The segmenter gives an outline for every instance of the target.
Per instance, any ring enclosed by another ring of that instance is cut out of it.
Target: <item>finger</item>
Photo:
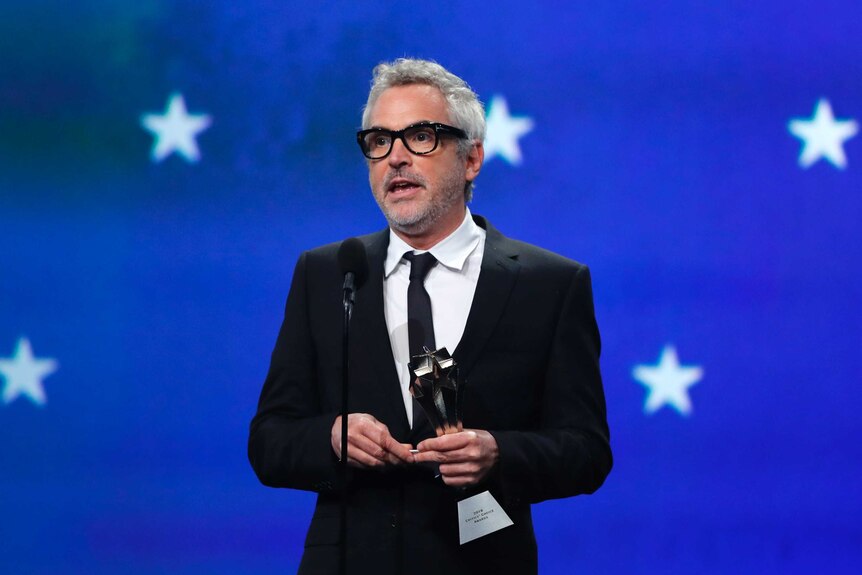
[[[373,432],[372,438],[380,445],[383,453],[382,458],[387,462],[391,464],[413,463],[412,445],[408,444],[403,444],[394,439],[389,432],[388,427],[384,424],[378,423]]]
[[[417,448],[420,452],[428,450],[441,451],[449,451],[462,448],[466,446],[477,437],[475,432],[471,431],[465,431],[463,432],[449,434],[434,438],[428,439],[420,443]]]
[[[369,426],[373,427],[377,421],[373,416],[362,413],[353,413],[348,415],[347,420],[348,425],[347,438],[348,442],[353,442],[356,435],[367,435],[364,430]],[[335,420],[332,429],[332,434],[331,441],[334,451],[339,459],[341,459],[342,425],[342,416],[339,415]]]
[[[395,440],[391,435],[386,425],[377,421],[373,428],[367,429],[369,438],[380,447],[380,452],[373,451],[372,454],[390,463],[396,464],[405,463],[413,463],[413,455],[411,451],[412,446],[408,444],[403,444]]]
[[[395,464],[411,464],[415,463],[415,459],[413,454],[408,451],[405,453],[401,453],[387,452],[386,459],[388,463]]]
[[[410,450],[413,447],[409,444],[401,444],[392,437],[386,425],[367,414],[359,414],[350,420],[351,424],[349,435],[349,441],[354,447],[375,459],[381,464],[387,463],[392,464],[413,463],[413,455]]]
[[[378,421],[374,416],[366,413],[349,413],[348,416],[348,424],[353,425],[354,423],[365,422],[377,423]]]
[[[352,455],[352,452],[358,452],[363,453],[372,458],[380,462],[384,461],[386,454],[386,450],[373,440],[363,435],[355,435],[349,437],[348,456]]]
[[[482,468],[479,464],[472,462],[467,463],[456,463],[440,464],[439,469],[441,475],[448,477],[471,477],[477,479],[481,476]]]
[[[421,451],[413,455],[415,463],[443,463],[447,461],[448,453],[436,451]]]
[[[383,446],[386,451],[393,456],[400,462],[410,463],[414,463],[414,457],[410,450],[410,446],[398,442],[393,438],[390,435],[385,441]]]
[[[367,416],[367,418],[357,422],[357,425],[351,429],[351,434],[364,436],[382,448],[385,449],[390,441],[394,441],[386,425],[376,420],[371,416]]]
[[[368,468],[378,467],[381,465],[380,461],[368,454],[360,450],[348,446],[347,457],[348,465],[365,469]]]
[[[379,422],[372,416],[365,414],[358,414],[357,417],[349,419],[349,433],[354,434],[361,434],[373,437],[380,434],[382,429],[383,431],[387,428]]]
[[[461,449],[456,449],[449,451],[430,451],[420,452],[414,455],[415,461],[429,461],[439,463],[449,463],[453,464],[458,463],[478,462],[482,460],[482,454],[480,449],[475,446],[471,445]]]
[[[376,458],[369,454],[360,450],[348,448],[348,464],[351,464],[357,467],[368,468],[374,468],[382,466],[385,463],[380,459]]]
[[[391,465],[402,466],[408,464],[412,464],[415,462],[412,458],[410,459],[404,459],[388,452],[385,460],[387,464]]]

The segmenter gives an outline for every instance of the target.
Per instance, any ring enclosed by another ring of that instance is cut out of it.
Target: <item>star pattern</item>
[[[177,93],[170,96],[164,115],[152,114],[146,114],[142,116],[141,121],[142,126],[153,134],[155,139],[151,154],[152,162],[159,163],[170,155],[175,152],[191,163],[199,162],[201,156],[195,137],[208,128],[212,122],[209,115],[193,115],[188,113],[182,94]]]
[[[846,168],[847,162],[843,147],[845,142],[856,135],[858,131],[858,123],[853,120],[836,120],[828,99],[823,98],[818,101],[812,119],[794,119],[789,122],[788,129],[792,134],[804,142],[798,162],[801,167],[806,169],[821,159],[825,159],[835,167],[841,169]]]
[[[504,97],[497,95],[490,100],[486,117],[486,137],[484,142],[485,162],[497,156],[499,156],[511,165],[519,166],[522,162],[522,156],[518,140],[533,129],[534,125],[533,121],[530,117],[514,116],[510,115],[507,102]]]
[[[44,358],[40,359],[34,357],[30,341],[23,337],[18,340],[15,352],[12,357],[0,360],[0,373],[5,381],[2,397],[5,404],[9,404],[23,394],[35,404],[41,406],[48,401],[41,381],[59,368],[57,362],[53,359]]]
[[[667,404],[682,415],[687,416],[691,413],[692,408],[687,389],[699,382],[703,376],[703,369],[698,366],[680,366],[676,349],[673,345],[668,344],[663,349],[657,365],[638,365],[633,369],[632,376],[649,390],[644,407],[645,413],[651,414]]]

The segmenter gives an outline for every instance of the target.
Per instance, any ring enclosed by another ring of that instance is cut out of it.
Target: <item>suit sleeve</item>
[[[605,402],[599,366],[600,338],[595,318],[589,269],[582,266],[574,274],[564,299],[550,351],[542,389],[540,420],[535,430],[521,431],[491,431],[497,441],[500,455],[494,478],[505,497],[515,503],[523,501],[534,502],[592,492],[600,487],[612,467]]]
[[[296,266],[285,309],[284,319],[272,354],[270,368],[262,389],[256,414],[251,423],[248,445],[248,454],[251,465],[260,481],[267,486],[296,488],[317,491],[327,491],[335,488],[337,479],[337,460],[330,444],[331,428],[338,413],[321,413],[317,376],[315,366],[316,360],[308,313],[307,253],[303,253]]]

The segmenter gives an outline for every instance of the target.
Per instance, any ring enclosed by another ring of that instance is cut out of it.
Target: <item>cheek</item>
[[[371,185],[375,189],[383,184],[387,171],[385,167],[379,164],[375,165],[369,165],[369,181]]]

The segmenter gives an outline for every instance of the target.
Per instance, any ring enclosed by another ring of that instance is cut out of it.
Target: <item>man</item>
[[[358,139],[367,160],[371,190],[390,228],[361,238],[368,252],[369,276],[357,293],[351,324],[348,448],[348,562],[353,572],[383,574],[537,573],[537,554],[529,504],[594,491],[603,483],[612,463],[599,363],[600,340],[594,316],[589,270],[585,266],[530,245],[508,239],[466,206],[483,161],[484,113],[480,101],[465,82],[431,61],[404,59],[377,66]],[[336,257],[338,243],[303,253],[296,267],[282,325],[249,437],[249,459],[262,484],[318,491],[319,495],[299,573],[334,573],[338,572],[340,419],[342,276]],[[409,393],[411,347],[415,348],[408,291],[418,288],[429,294],[435,347],[453,351],[464,387],[462,432],[436,436]],[[457,501],[488,489],[515,524],[459,546]],[[410,280],[411,269],[425,251],[435,256],[424,280]],[[439,478],[428,468],[439,464]]]

